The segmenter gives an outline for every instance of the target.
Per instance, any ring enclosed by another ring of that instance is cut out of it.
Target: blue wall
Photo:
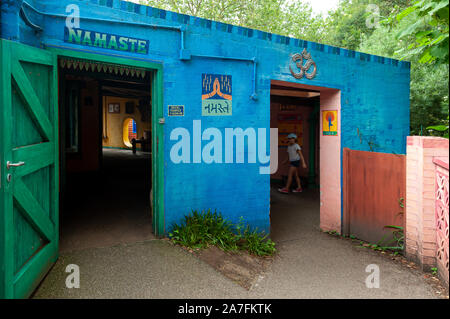
[[[46,0],[26,0],[40,11],[54,14],[43,16],[25,7],[30,19],[43,27],[44,31],[36,33],[20,20],[19,41],[36,46],[61,46],[98,52],[104,54],[119,54],[133,58],[155,61],[164,65],[164,108],[166,123],[164,127],[165,171],[165,218],[166,230],[192,209],[217,209],[233,221],[237,221],[241,215],[254,226],[269,232],[269,175],[259,175],[259,164],[175,164],[170,161],[169,151],[175,142],[169,140],[170,132],[177,127],[186,127],[192,132],[192,120],[201,120],[203,128],[216,127],[223,131],[225,127],[258,128],[270,128],[270,80],[280,80],[341,89],[341,146],[353,149],[404,154],[406,150],[406,137],[409,132],[409,63],[375,56],[211,21],[117,0]],[[148,56],[75,45],[64,42],[65,20],[57,15],[65,15],[66,4],[79,4],[82,17],[109,19],[120,19],[127,22],[179,26],[186,27],[185,47],[193,55],[207,55],[240,57],[257,60],[257,100],[250,99],[253,89],[253,64],[249,61],[233,61],[193,57],[185,62],[180,60],[180,32],[127,24],[101,22],[82,18],[80,28],[150,40]],[[233,86],[233,116],[206,117],[201,115],[201,73],[232,75]],[[305,48],[310,52],[319,69],[314,79],[294,79],[289,70],[290,54],[301,52]],[[167,105],[185,105],[185,117],[167,117]]]

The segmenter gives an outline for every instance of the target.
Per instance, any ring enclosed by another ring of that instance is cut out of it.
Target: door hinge
[[[163,117],[164,118],[159,118],[159,124],[165,124],[165,118]]]

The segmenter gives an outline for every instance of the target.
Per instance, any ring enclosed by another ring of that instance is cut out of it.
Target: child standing
[[[288,134],[288,146],[287,150],[288,154],[288,159],[283,162],[285,165],[289,160],[290,164],[288,175],[287,185],[283,188],[278,189],[279,192],[289,194],[289,190],[292,183],[293,176],[295,175],[296,180],[298,187],[292,192],[297,193],[302,192],[300,180],[298,173],[298,169],[301,163],[303,168],[307,167],[302,153],[301,148],[296,142],[297,136],[293,133]]]

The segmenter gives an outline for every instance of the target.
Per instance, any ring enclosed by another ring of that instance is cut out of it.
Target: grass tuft
[[[256,229],[252,230],[249,225],[244,223],[243,217],[241,217],[239,223],[236,225],[227,220],[219,213],[209,210],[201,212],[193,211],[184,217],[184,221],[179,225],[175,223],[172,227],[172,231],[168,234],[173,243],[194,249],[202,249],[214,245],[225,251],[232,251],[245,250],[254,255],[261,256],[271,256],[276,252],[275,243],[266,235]]]

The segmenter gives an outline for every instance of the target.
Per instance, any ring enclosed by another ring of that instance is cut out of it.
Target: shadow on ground
[[[132,154],[131,150],[104,149],[102,170],[100,172],[78,173],[67,175],[67,189],[64,193],[63,205],[60,215],[60,252],[64,252],[97,247],[106,247],[121,243],[127,243],[155,239],[152,235],[150,201],[149,197],[151,181],[151,160],[150,153],[142,153]]]

